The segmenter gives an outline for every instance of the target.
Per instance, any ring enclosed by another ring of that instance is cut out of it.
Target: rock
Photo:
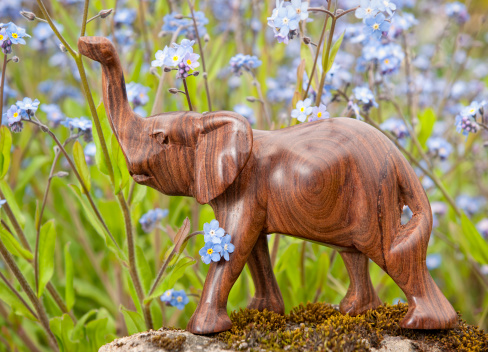
[[[399,337],[386,336],[382,342],[380,348],[376,349],[371,347],[371,351],[384,352],[415,352],[422,351],[437,352],[441,352],[441,350],[434,346],[425,346],[421,342],[410,340],[405,338]]]

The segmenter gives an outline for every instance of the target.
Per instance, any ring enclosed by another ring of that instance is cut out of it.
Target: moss
[[[150,338],[151,343],[155,345],[156,347],[161,348],[167,351],[172,351],[176,352],[180,350],[186,340],[186,337],[181,335],[174,337],[170,337],[165,334],[158,334],[156,335],[151,335]]]
[[[444,351],[488,351],[488,334],[476,327],[469,325],[459,317],[459,327],[451,330],[428,331],[401,329],[399,323],[408,310],[408,304],[385,305],[355,317],[340,314],[331,304],[317,303],[310,303],[294,308],[288,315],[282,316],[272,312],[242,309],[229,315],[234,325],[231,330],[217,335],[218,339],[226,343],[229,348],[238,348],[257,351],[368,351],[372,347],[378,348],[385,335],[394,336],[401,336],[418,342],[418,350],[427,349],[434,345]]]

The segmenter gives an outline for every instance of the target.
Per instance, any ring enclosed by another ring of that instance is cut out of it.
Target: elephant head
[[[101,37],[81,37],[78,42],[79,53],[102,64],[102,79],[104,104],[110,124],[125,156],[129,171],[136,182],[152,187],[167,195],[179,195],[195,197],[199,203],[205,204],[223,193],[234,181],[250,158],[253,140],[252,128],[245,118],[233,112],[213,112],[202,114],[191,112],[171,112],[159,114],[148,118],[143,118],[133,112],[128,101],[122,67],[118,56],[113,45],[108,39]]]

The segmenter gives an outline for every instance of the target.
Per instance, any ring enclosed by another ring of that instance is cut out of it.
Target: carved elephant
[[[388,273],[408,298],[409,311],[400,324],[402,328],[423,329],[448,329],[457,325],[457,314],[430,276],[425,261],[427,248],[432,226],[432,215],[428,199],[412,167],[389,139],[370,125],[350,118],[333,118],[271,131],[252,130],[246,119],[233,112],[221,111],[202,114],[194,112],[169,112],[143,119],[132,111],[127,98],[123,73],[117,53],[109,40],[99,37],[82,37],[77,44],[81,54],[102,64],[103,97],[111,125],[124,153],[130,173],[136,182],[149,186],[165,194],[194,197],[199,203],[211,205],[222,227],[231,235],[236,249],[230,260],[211,264],[199,304],[187,327],[190,332],[204,334],[224,331],[232,327],[226,309],[229,292],[247,262],[256,288],[256,293],[249,307],[284,313],[283,300],[272,269],[266,234],[281,233],[330,246],[338,250],[347,268],[350,278],[350,287],[340,305],[340,312],[356,315],[382,305],[369,278],[368,257]],[[408,205],[413,213],[412,219],[403,226],[400,221],[403,205]]]

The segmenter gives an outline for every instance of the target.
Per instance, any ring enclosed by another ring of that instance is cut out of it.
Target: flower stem
[[[50,329],[49,319],[41,303],[23,275],[21,271],[8,251],[3,242],[0,239],[0,252],[5,262],[16,278],[23,290],[27,295],[34,307],[42,327],[43,327],[47,334],[49,346],[56,352],[60,350],[59,349],[56,338]]]
[[[7,54],[4,54],[4,60],[2,70],[2,74],[0,86],[0,119],[2,118],[3,114],[3,103],[4,89],[4,85],[6,73],[6,69],[8,61],[7,58]]]
[[[323,68],[322,73],[320,84],[319,84],[317,93],[316,102],[315,102],[318,107],[320,104],[326,77],[327,73],[327,68],[329,64],[330,54],[332,43],[333,36],[337,19],[333,17],[330,31],[328,39],[326,56],[325,60],[325,64]]]
[[[185,78],[182,78],[185,91],[185,96],[186,96],[190,112],[191,111],[193,111],[193,106],[192,108],[191,100],[189,94],[187,85],[186,80]]]
[[[85,0],[83,13],[83,17],[81,27],[80,37],[81,37],[85,36],[87,21],[89,4],[89,0]]]
[[[12,285],[4,275],[0,271],[0,277],[12,292],[20,301],[26,308],[35,318],[39,320],[38,316],[37,315],[32,309],[30,306],[19,293]]]
[[[211,99],[209,90],[208,81],[208,76],[206,68],[204,53],[201,41],[200,35],[199,35],[197,23],[195,18],[193,5],[191,2],[191,0],[187,0],[190,9],[195,31],[196,36],[199,47],[201,58],[202,59],[203,77],[205,82],[205,86],[207,97],[207,102],[209,111],[212,111]]]

